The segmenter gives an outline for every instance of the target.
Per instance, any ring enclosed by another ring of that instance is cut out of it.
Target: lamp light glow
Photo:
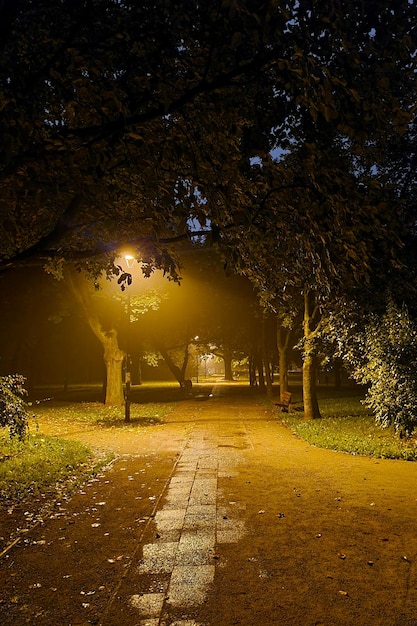
[[[128,269],[132,269],[135,261],[135,259],[132,255],[128,254],[127,254],[124,256]]]

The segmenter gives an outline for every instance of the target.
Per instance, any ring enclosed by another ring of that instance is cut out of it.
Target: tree
[[[376,266],[375,259],[383,258],[392,271],[400,262],[404,226],[402,202],[392,188],[392,177],[382,176],[382,166],[387,164],[387,144],[400,143],[413,119],[410,106],[415,93],[415,78],[408,72],[414,64],[411,39],[413,27],[405,5],[392,13],[389,7],[372,3],[364,7],[348,5],[344,31],[339,20],[325,28],[329,20],[317,5],[302,2],[294,21],[306,40],[298,42],[296,57],[300,60],[300,78],[307,64],[315,78],[308,88],[304,82],[296,95],[297,120],[288,131],[288,143],[274,154],[273,134],[268,136],[267,151],[256,144],[261,129],[250,137],[248,149],[256,155],[246,173],[253,183],[253,212],[248,214],[240,232],[222,233],[222,240],[232,251],[232,263],[256,284],[263,300],[276,310],[277,299],[291,304],[293,311],[304,311],[304,351],[304,404],[306,417],[319,417],[319,412],[314,393],[314,357],[324,313],[330,310],[340,297],[369,280]],[[393,42],[392,55],[394,63],[388,66],[384,61],[389,44],[387,35],[390,19],[395,30],[398,26],[405,37],[406,48],[402,51]],[[379,77],[376,90],[382,89],[379,104],[369,90],[371,73]],[[350,95],[362,99],[362,105],[347,102],[345,89],[349,89]],[[348,49],[358,70],[353,77],[353,67],[344,56]],[[263,114],[273,116],[275,111],[269,107]],[[358,124],[352,123],[352,116],[355,109]],[[394,108],[385,108],[390,99]],[[368,62],[363,58],[368,50]]]
[[[73,296],[81,308],[89,324],[92,331],[102,345],[104,362],[106,369],[106,383],[105,404],[112,406],[122,406],[124,402],[122,372],[122,365],[125,357],[125,353],[119,346],[117,323],[117,319],[111,319],[111,316],[107,316],[107,323],[103,322],[96,304],[93,299],[94,289],[84,276],[68,265],[65,270],[65,281],[69,288]]]
[[[213,3],[164,0],[143,3],[108,0],[55,1],[49,0],[3,2],[1,10],[0,96],[2,100],[0,127],[3,149],[0,155],[1,266],[56,258],[82,262],[100,252],[96,267],[89,261],[89,269],[115,271],[113,251],[128,240],[140,247],[146,270],[160,266],[175,274],[177,264],[165,244],[190,235],[186,219],[192,215],[203,224],[208,219],[219,228],[231,228],[253,213],[253,198],[263,197],[255,180],[246,175],[253,157],[262,158],[272,149],[293,151],[309,141],[309,128],[325,135],[331,128],[361,162],[371,164],[380,145],[374,140],[389,133],[394,136],[408,125],[414,94],[410,94],[410,84],[415,82],[413,35],[415,3],[351,0],[342,6],[319,6],[314,1],[254,3],[217,0]],[[311,173],[314,156],[303,163]]]
[[[106,371],[105,400],[106,405],[120,406],[124,403],[123,380],[123,365],[128,357],[131,358],[132,328],[144,314],[158,309],[164,297],[163,293],[157,293],[152,289],[135,290],[132,294],[128,292],[133,286],[128,286],[124,293],[117,289],[117,285],[103,277],[93,285],[86,275],[78,271],[73,267],[66,265],[64,275],[65,282],[80,308],[92,331],[102,346],[104,363]]]

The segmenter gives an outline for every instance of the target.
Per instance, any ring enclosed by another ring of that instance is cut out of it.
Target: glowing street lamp
[[[130,255],[131,254],[125,254],[124,257],[128,269],[132,269],[134,265],[135,260],[134,256]]]

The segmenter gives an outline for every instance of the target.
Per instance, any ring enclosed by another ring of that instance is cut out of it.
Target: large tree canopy
[[[271,0],[263,2],[219,0],[212,2],[157,0],[139,3],[134,0],[20,0],[1,3],[0,108],[0,253],[2,266],[51,259],[84,260],[105,253],[98,265],[105,268],[118,246],[129,241],[140,248],[146,271],[156,266],[176,271],[165,244],[189,234],[189,217],[231,231],[252,224],[272,196],[281,207],[274,214],[274,230],[286,229],[293,217],[287,194],[279,194],[283,185],[299,189],[300,184],[286,175],[294,151],[306,155],[298,166],[304,169],[301,183],[311,189],[317,203],[331,188],[336,210],[325,216],[327,221],[349,201],[353,179],[327,168],[335,145],[350,157],[349,171],[374,169],[388,138],[401,137],[411,122],[415,100],[415,2],[379,0],[318,3],[314,0]],[[303,222],[294,224],[297,232],[321,231],[320,214],[303,206]],[[271,181],[269,164],[271,150],[280,161]]]

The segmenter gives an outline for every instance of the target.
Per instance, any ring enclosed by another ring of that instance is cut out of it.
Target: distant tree
[[[253,355],[255,342],[261,346],[260,340],[262,335],[261,322],[262,312],[252,286],[248,280],[232,274],[225,273],[221,259],[213,249],[202,253],[203,259],[197,257],[194,262],[199,264],[191,270],[190,274],[193,279],[197,281],[199,288],[198,300],[200,304],[198,318],[198,345],[206,352],[210,352],[223,361],[225,380],[233,381],[233,362]],[[255,335],[258,341],[253,342]]]

